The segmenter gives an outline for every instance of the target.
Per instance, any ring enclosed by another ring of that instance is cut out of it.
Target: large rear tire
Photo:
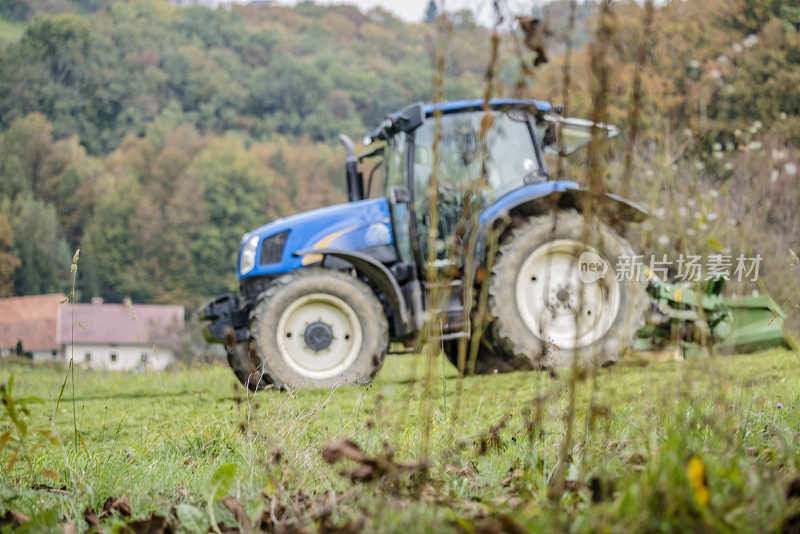
[[[287,275],[277,281],[262,294],[251,313],[250,328],[251,351],[259,361],[259,367],[267,381],[279,388],[308,388],[370,383],[381,367],[388,347],[388,323],[380,302],[366,284],[343,272],[320,268],[309,268]]]
[[[459,371],[463,375],[467,375],[471,374],[480,375],[498,373],[505,373],[519,370],[523,367],[514,367],[511,360],[502,351],[498,351],[489,341],[487,332],[479,342],[477,353],[473,368],[470,370],[470,347],[472,340],[468,342],[467,349],[463,363],[459,361],[458,341],[444,341],[442,349],[446,357]],[[533,368],[529,364],[528,369]]]
[[[637,274],[617,280],[615,269],[626,257],[633,262],[634,254],[628,243],[611,228],[597,220],[589,221],[588,228],[584,217],[573,211],[534,218],[513,230],[509,238],[501,245],[498,258],[493,267],[490,283],[490,308],[494,319],[492,327],[493,345],[503,352],[508,363],[514,370],[532,367],[561,368],[573,365],[608,365],[616,362],[624,350],[632,345],[637,331],[644,325],[644,313],[648,303],[645,284]]]

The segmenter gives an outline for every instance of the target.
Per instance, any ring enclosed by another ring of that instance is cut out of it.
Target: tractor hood
[[[294,252],[313,249],[333,248],[349,251],[354,251],[389,245],[393,243],[388,202],[383,197],[346,203],[305,212],[279,219],[245,234],[242,238],[237,265],[237,275],[240,279],[252,276],[287,272],[322,260],[312,253],[301,257],[294,256]]]

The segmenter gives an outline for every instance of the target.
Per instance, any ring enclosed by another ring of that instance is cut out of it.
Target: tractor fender
[[[522,187],[504,196],[483,212],[480,218],[481,226],[485,229],[491,228],[494,224],[517,214],[526,216],[539,215],[553,209],[559,210],[573,208],[581,211],[590,202],[603,217],[613,223],[624,221],[631,222],[640,222],[648,218],[648,213],[637,204],[610,193],[598,194],[572,181],[546,181]]]
[[[352,265],[372,282],[386,299],[402,331],[407,331],[410,325],[409,311],[404,296],[397,280],[391,272],[382,264],[373,258],[360,252],[328,248],[316,249],[294,252],[295,256],[302,256],[308,254],[320,255],[324,257],[331,256],[343,260]]]

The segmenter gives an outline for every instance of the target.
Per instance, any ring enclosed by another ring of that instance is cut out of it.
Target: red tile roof
[[[84,344],[175,344],[179,343],[184,324],[184,307],[169,305],[122,304],[74,304],[74,342]],[[73,327],[73,306],[70,304],[60,307],[60,325],[59,340],[60,344],[68,344],[72,341]]]
[[[14,348],[20,340],[24,351],[50,351],[60,349],[57,339],[57,332],[58,310],[61,300],[65,297],[61,294],[48,294],[31,296],[7,298],[0,299],[0,348]]]

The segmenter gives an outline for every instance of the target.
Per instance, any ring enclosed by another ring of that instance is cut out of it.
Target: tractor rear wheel
[[[645,283],[635,275],[617,280],[614,269],[625,256],[632,262],[634,256],[630,245],[611,228],[597,220],[586,222],[583,216],[573,210],[552,215],[536,217],[516,228],[499,249],[499,256],[493,267],[490,283],[490,307],[493,317],[492,344],[504,353],[508,364],[515,369],[534,367],[559,368],[574,365],[608,365],[616,362],[623,351],[632,345],[636,333],[644,323],[644,313],[648,303]]]
[[[479,342],[478,349],[473,369],[469,368],[470,351],[471,339],[467,345],[467,349],[463,364],[459,360],[458,341],[445,341],[442,347],[444,354],[453,365],[458,369],[460,373],[465,375],[472,374],[481,375],[486,374],[511,372],[524,369],[521,367],[512,367],[512,361],[502,351],[498,351],[490,341],[487,333]],[[528,369],[533,368],[529,364]]]
[[[380,302],[367,285],[348,274],[329,269],[310,268],[287,275],[277,281],[264,292],[252,310],[250,324],[250,343],[265,378],[277,388],[331,387],[348,384],[368,384],[382,366],[388,346],[388,323]]]

